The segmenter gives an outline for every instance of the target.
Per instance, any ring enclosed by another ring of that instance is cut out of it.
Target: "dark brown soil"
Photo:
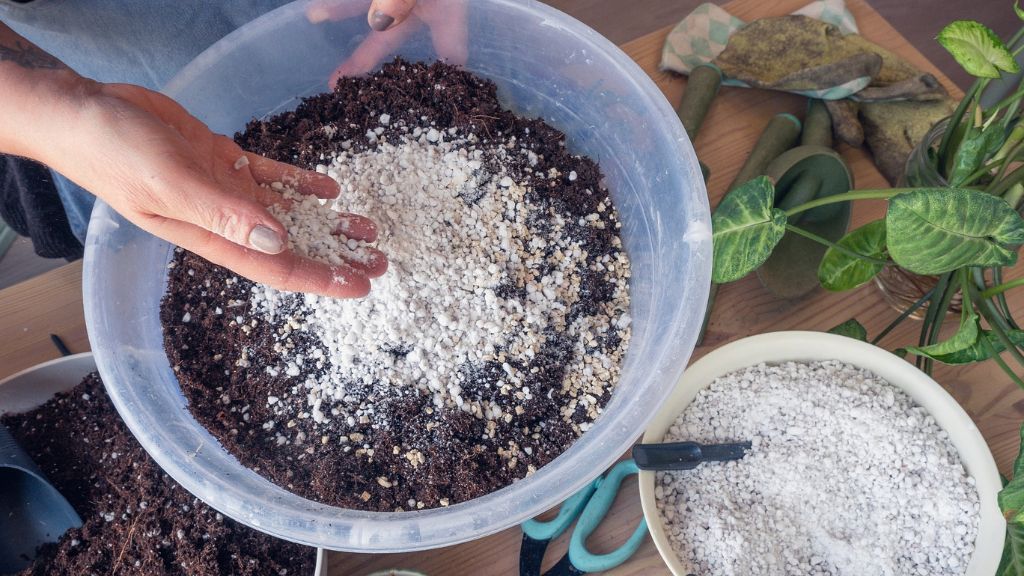
[[[239,525],[203,504],[179,486],[152,461],[124,425],[106,395],[98,375],[93,374],[69,392],[28,413],[4,417],[2,421],[53,484],[65,495],[83,520],[83,527],[69,531],[57,544],[43,546],[35,562],[18,576],[64,575],[69,576],[253,576],[308,575],[313,573],[316,550],[279,540]]]
[[[276,483],[304,497],[347,508],[386,511],[443,506],[487,494],[525,476],[560,455],[578,436],[578,429],[563,420],[559,412],[569,399],[561,388],[568,345],[555,339],[527,368],[538,368],[530,385],[533,396],[511,422],[482,420],[460,410],[433,410],[430,395],[368,388],[357,401],[372,404],[377,414],[387,414],[387,422],[358,422],[351,446],[321,439],[321,433],[309,418],[277,423],[275,430],[288,433],[288,442],[280,445],[262,425],[275,418],[266,398],[301,391],[302,377],[270,376],[263,368],[279,363],[273,348],[278,328],[265,321],[252,326],[247,311],[252,283],[185,251],[175,256],[161,313],[165,334],[165,348],[195,417],[240,461]],[[460,134],[474,133],[482,142],[504,142],[514,134],[518,145],[534,152],[539,161],[531,167],[523,154],[514,166],[503,166],[531,189],[532,202],[545,203],[572,223],[571,235],[584,240],[593,258],[617,252],[618,224],[611,210],[604,213],[608,225],[604,229],[575,224],[580,217],[597,212],[597,205],[608,198],[598,166],[588,158],[568,154],[562,133],[538,120],[521,118],[500,107],[493,84],[451,66],[414,64],[396,60],[371,77],[342,79],[334,92],[307,98],[295,111],[253,122],[235,138],[245,149],[308,168],[325,162],[321,154],[349,141],[355,150],[369,148],[366,131],[378,125],[381,113],[389,113],[392,124],[422,125],[424,116],[439,127],[458,127]],[[614,286],[600,273],[589,273],[581,284],[581,297],[569,317],[594,314],[598,305],[612,298]],[[494,384],[503,377],[500,365],[467,366],[476,385],[462,393],[500,404],[508,401]],[[523,294],[525,289],[510,281],[506,287],[507,295]],[[582,403],[571,419],[577,424],[587,419]],[[420,451],[424,460],[415,466],[409,459],[410,450]],[[249,367],[236,364],[245,348]],[[301,349],[305,344],[295,331],[292,344]],[[602,408],[611,396],[607,391],[597,402]],[[561,174],[552,178],[548,170],[556,166]],[[515,446],[515,458],[508,458],[509,446]],[[334,133],[321,128],[333,124]]]

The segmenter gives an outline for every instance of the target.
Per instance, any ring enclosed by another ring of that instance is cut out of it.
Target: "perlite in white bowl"
[[[644,436],[644,442],[691,440],[708,443],[750,440],[754,446],[742,461],[705,465],[688,472],[640,473],[641,498],[655,544],[674,573],[841,575],[909,574],[989,576],[999,561],[1004,525],[995,502],[1000,485],[992,455],[969,417],[939,385],[911,365],[884,350],[843,337],[813,332],[784,332],[751,337],[723,347],[691,366]]]

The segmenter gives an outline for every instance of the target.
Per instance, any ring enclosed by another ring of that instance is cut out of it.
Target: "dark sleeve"
[[[83,247],[72,232],[63,206],[52,178],[50,170],[41,164],[19,157],[0,155],[0,217],[19,234],[31,238],[36,253],[43,257],[77,259],[83,256]]]

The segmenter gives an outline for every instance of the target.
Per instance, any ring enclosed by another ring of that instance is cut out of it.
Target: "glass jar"
[[[948,182],[939,170],[935,158],[936,153],[950,120],[946,118],[936,123],[925,135],[922,140],[911,152],[907,160],[904,174],[898,183],[899,187],[948,187]],[[938,280],[937,276],[916,274],[893,264],[884,267],[873,280],[887,303],[900,313],[904,312],[935,286]],[[958,293],[953,299],[949,312],[959,314],[962,299]],[[916,319],[922,319],[927,311],[927,304],[917,309],[909,316]]]

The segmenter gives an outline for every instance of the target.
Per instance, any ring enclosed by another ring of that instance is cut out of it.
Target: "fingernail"
[[[393,23],[395,18],[377,9],[371,16],[370,21],[370,25],[372,29],[379,32],[387,30]]]
[[[257,225],[251,231],[248,240],[250,246],[255,249],[268,254],[277,254],[283,251],[284,247],[283,241],[276,231],[264,225]]]

